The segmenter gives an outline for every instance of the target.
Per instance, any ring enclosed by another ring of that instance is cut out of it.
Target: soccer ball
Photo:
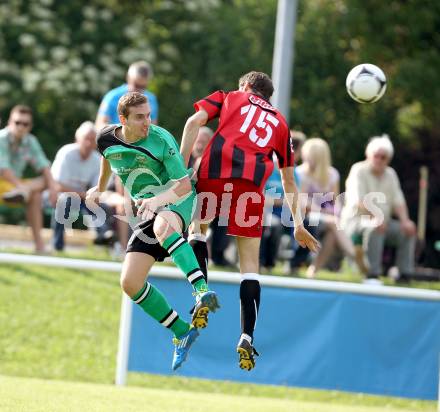
[[[360,103],[372,103],[377,101],[384,95],[386,88],[386,78],[384,72],[378,67],[372,64],[366,64],[361,64],[353,68],[348,74],[346,80],[346,86],[348,94],[356,101]]]

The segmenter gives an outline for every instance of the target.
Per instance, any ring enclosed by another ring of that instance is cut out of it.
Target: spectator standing
[[[382,257],[385,243],[389,243],[397,247],[396,262],[401,279],[408,279],[414,270],[414,263],[416,226],[409,218],[406,202],[402,191],[397,173],[389,165],[394,153],[394,149],[391,141],[386,134],[379,137],[373,137],[366,148],[366,160],[356,163],[352,166],[346,182],[345,205],[342,212],[342,224],[347,234],[355,239],[360,239],[367,262],[368,271],[366,281],[368,283],[380,283],[378,278],[382,273]],[[397,215],[397,220],[392,217]]]
[[[147,90],[149,82],[153,76],[153,72],[150,64],[145,61],[138,61],[131,64],[128,69],[126,77],[126,82],[118,87],[107,92],[104,96],[100,104],[95,124],[98,130],[109,124],[119,124],[119,118],[117,110],[119,99],[128,92],[139,92],[145,95],[148,99],[151,109],[151,119],[153,124],[158,124],[158,119],[159,109],[157,99],[154,94]]]
[[[0,131],[0,173],[3,192],[2,199],[6,202],[17,202],[25,204],[27,221],[31,228],[36,252],[44,252],[44,244],[41,233],[43,223],[42,210],[42,193],[45,189],[49,189],[49,199],[52,205],[55,205],[57,195],[55,185],[50,170],[50,163],[35,136],[31,134],[33,119],[32,109],[24,105],[17,105],[11,109],[7,127]],[[31,179],[23,179],[23,174],[28,164],[41,176]]]
[[[54,249],[60,251],[64,249],[64,233],[65,231],[64,220],[69,218],[70,213],[79,214],[80,211],[87,214],[93,214],[86,206],[84,202],[87,190],[97,184],[100,168],[100,157],[96,149],[96,129],[94,125],[91,121],[86,121],[79,126],[75,134],[75,143],[67,144],[60,148],[55,157],[51,170],[54,179],[56,183],[57,191],[60,193],[52,221],[54,233],[53,242]],[[96,243],[103,244],[113,239],[113,232],[111,232],[109,222],[112,210],[105,204],[100,205],[106,212],[106,218],[105,222],[97,227],[97,236]],[[80,204],[72,203],[72,195],[80,196]]]

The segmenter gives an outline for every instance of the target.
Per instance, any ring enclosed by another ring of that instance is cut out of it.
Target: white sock
[[[241,340],[245,340],[248,341],[251,345],[252,343],[252,338],[248,335],[244,333],[242,333],[240,337],[240,342]]]

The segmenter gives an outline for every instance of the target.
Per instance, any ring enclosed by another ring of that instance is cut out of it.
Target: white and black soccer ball
[[[364,63],[366,64],[361,64],[353,68],[348,74],[346,80],[346,87],[349,95],[356,101],[360,103],[372,103],[377,101],[384,95],[386,88],[386,77],[383,71],[378,67],[372,64]]]

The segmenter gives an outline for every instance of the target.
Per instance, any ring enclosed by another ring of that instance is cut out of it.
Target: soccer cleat
[[[173,357],[172,366],[173,371],[177,370],[182,364],[186,359],[189,350],[191,346],[199,335],[198,331],[195,327],[191,326],[188,332],[178,339],[179,338],[173,338],[173,343],[175,346]]]
[[[252,370],[255,366],[255,362],[254,355],[259,357],[259,354],[248,340],[244,339],[241,339],[237,347],[237,351],[239,355],[239,366],[240,368],[248,371]]]
[[[192,314],[192,325],[197,328],[205,328],[208,324],[208,316],[209,312],[216,312],[220,307],[216,293],[213,291],[205,291],[197,294],[197,301],[193,309]]]

